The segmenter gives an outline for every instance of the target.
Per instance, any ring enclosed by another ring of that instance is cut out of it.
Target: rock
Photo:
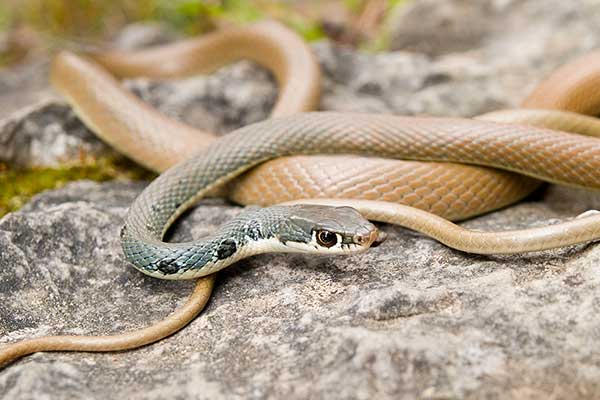
[[[490,57],[489,63],[519,64],[534,61],[547,68],[554,68],[546,64],[556,62],[564,62],[564,57],[582,51],[588,50],[598,45],[596,37],[600,31],[600,27],[595,23],[600,16],[600,7],[595,1],[579,0],[552,3],[535,0],[489,0],[476,2],[465,0],[450,0],[442,4],[433,0],[420,0],[399,8],[397,14],[390,22],[392,31],[391,46],[394,50],[416,51],[437,57],[448,54],[465,52],[472,56],[478,55]]]
[[[343,258],[320,258],[295,255],[265,255],[246,260],[220,274],[215,293],[206,311],[176,336],[139,350],[112,354],[35,354],[0,372],[0,394],[6,398],[38,398],[45,392],[64,398],[171,398],[176,394],[183,397],[244,398],[420,398],[507,397],[522,398],[523,394],[546,395],[598,394],[598,303],[600,299],[599,246],[588,245],[524,256],[482,257],[455,252],[426,237],[386,225],[387,242],[366,254]],[[121,253],[117,233],[127,209],[144,184],[83,182],[37,196],[25,208],[0,220],[0,328],[3,343],[51,333],[105,334],[138,328],[160,319],[185,300],[193,283],[163,281],[146,277],[127,265]],[[530,201],[467,223],[473,229],[507,229],[554,222],[599,204],[600,196],[552,187],[543,200]],[[206,200],[175,229],[174,241],[203,236],[240,211],[218,200]],[[68,382],[58,390],[55,382]]]
[[[483,46],[487,38],[493,34],[498,35],[496,23],[500,16],[494,1],[484,1],[474,2],[465,0],[442,2],[428,1],[412,2],[398,9],[398,15],[394,17],[390,23],[392,28],[391,48],[395,50],[413,51],[434,56],[467,51]]]
[[[88,129],[80,121],[70,107],[62,100],[49,99],[37,103],[12,114],[0,121],[0,161],[11,165],[23,167],[57,165],[66,162],[104,155],[115,154]]]
[[[262,255],[241,262],[221,273],[209,307],[184,330],[170,338],[136,351],[106,354],[53,353],[32,355],[0,371],[0,397],[9,398],[281,398],[382,398],[598,398],[600,394],[599,308],[600,300],[600,247],[593,244],[520,256],[476,256],[453,251],[426,237],[392,226],[381,227],[389,235],[387,242],[363,255],[335,258],[306,257],[299,255]],[[183,301],[192,288],[192,282],[168,282],[145,277],[126,264],[120,251],[118,232],[129,204],[143,188],[144,182],[76,183],[37,196],[24,208],[0,219],[0,342],[6,343],[50,333],[107,334],[142,327],[162,318]],[[488,24],[472,26],[485,37],[462,44],[456,42],[447,55],[434,50],[368,55],[322,43],[314,45],[326,74],[321,109],[467,116],[517,104],[531,86],[555,65],[598,44],[599,15],[592,1],[481,1],[477,6],[453,0],[439,7],[455,26],[482,12]],[[268,74],[243,62],[208,77],[169,82],[132,81],[128,84],[143,98],[176,117],[222,133],[266,116],[277,91]],[[52,149],[54,159],[32,149],[35,140],[47,144],[53,134],[76,147],[96,143],[61,103],[50,103],[12,116],[12,128],[0,124],[0,155],[24,164],[55,162],[64,158]],[[472,229],[497,230],[554,223],[599,206],[600,194],[551,186],[523,203],[465,223]],[[205,200],[175,227],[174,241],[203,236],[240,211],[221,200]],[[426,0],[407,6],[413,17],[439,11]],[[541,34],[520,39],[503,26]],[[442,29],[433,13],[430,28],[426,17],[419,20],[432,31]],[[539,10],[547,18],[534,18],[529,10]],[[30,142],[18,142],[24,131]],[[548,19],[556,30],[545,29]]]
[[[423,53],[433,57],[437,64],[449,69],[439,76],[454,78],[440,84],[447,87],[443,94],[453,101],[460,99],[455,93],[464,94],[465,88],[468,93],[466,97],[495,97],[499,106],[516,106],[524,94],[529,92],[541,78],[571,58],[597,47],[600,33],[600,3],[587,0],[576,0],[567,2],[530,0],[487,0],[483,1],[453,0],[442,2],[434,0],[420,0],[399,8],[397,16],[389,20],[392,49]],[[458,88],[453,82],[457,78],[464,83]],[[475,71],[481,74],[479,78],[471,74]],[[435,90],[442,95],[440,87]]]
[[[0,69],[0,121],[18,111],[33,104],[46,101],[53,97],[47,88],[47,72],[48,66],[47,62],[41,61],[32,61],[34,62],[20,64],[9,69]]]
[[[160,45],[168,43],[179,38],[179,35],[166,25],[158,22],[141,22],[139,23],[132,23],[121,30],[115,38],[113,45],[117,48],[124,49],[135,49],[149,46]]]

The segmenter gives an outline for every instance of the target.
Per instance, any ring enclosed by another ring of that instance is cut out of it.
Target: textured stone
[[[0,398],[33,398],[256,398],[383,398],[598,398],[600,394],[600,271],[600,247],[593,244],[520,256],[476,256],[455,251],[421,235],[391,226],[381,227],[389,235],[387,242],[363,255],[331,258],[305,257],[301,255],[262,255],[241,262],[219,274],[215,293],[205,312],[180,333],[156,344],[131,352],[104,354],[35,354],[0,372]],[[117,234],[128,206],[145,183],[117,182],[101,184],[82,182],[39,195],[21,210],[0,220],[0,342],[8,342],[53,333],[104,334],[142,327],[167,315],[191,290],[192,282],[167,282],[146,277],[126,265],[120,250]],[[315,46],[326,74],[321,109],[467,116],[518,103],[542,73],[571,56],[597,45],[600,18],[592,1],[483,1],[471,11],[462,11],[471,2],[451,0],[440,6],[454,24],[462,24],[484,9],[487,25],[474,25],[485,37],[424,54],[404,52],[374,55],[363,54],[321,43]],[[275,97],[275,87],[267,74],[244,62],[207,77],[160,83],[137,80],[129,84],[144,98],[176,117],[221,132],[265,117]],[[551,186],[520,204],[465,223],[473,229],[496,230],[554,223],[599,205],[599,194]],[[176,226],[174,241],[204,236],[240,210],[220,200],[206,200]],[[84,142],[89,137],[64,107],[55,104],[12,116],[15,124],[35,123],[41,133],[51,125]],[[428,0],[411,4],[413,18],[438,10]],[[35,163],[39,156],[21,144],[24,156],[14,149],[12,159]],[[421,17],[422,25],[433,32],[445,27]],[[518,38],[517,28],[543,36]],[[543,17],[535,18],[525,10],[538,10]]]
[[[93,135],[80,121],[69,106],[64,101],[49,98],[22,109],[0,120],[0,161],[11,165],[23,167],[40,166],[52,166],[65,162],[81,160],[87,157],[96,157],[113,153],[106,145]]]
[[[488,106],[518,105],[523,96],[545,75],[569,59],[597,47],[600,33],[600,3],[594,0],[551,1],[531,0],[486,0],[482,1],[452,0],[441,2],[434,0],[420,0],[407,3],[406,7],[400,8],[396,18],[391,18],[391,36],[392,48],[396,50],[415,51],[429,55],[440,68],[439,80],[429,93],[435,109],[427,108],[426,112],[436,111],[443,104],[455,104],[461,107],[471,107],[470,103],[488,99]],[[459,112],[477,112],[486,111],[474,103],[475,109],[462,108]]]
[[[148,46],[159,45],[168,43],[179,38],[178,34],[172,30],[167,25],[157,22],[143,22],[139,23],[134,23],[127,26],[119,32],[114,41],[113,46],[120,49],[135,49]]]
[[[57,397],[172,398],[175,392],[182,397],[299,398],[362,398],[502,396],[509,387],[516,399],[524,392],[565,397],[572,393],[596,393],[600,352],[597,348],[600,298],[599,247],[588,245],[524,256],[483,257],[455,252],[426,237],[386,225],[387,242],[369,253],[345,258],[319,258],[296,255],[265,255],[243,261],[221,273],[209,308],[189,326],[173,337],[137,351],[113,354],[36,354],[0,372],[0,394],[8,398],[37,398],[40,393],[54,393]],[[168,282],[145,277],[126,265],[120,250],[117,233],[127,208],[144,184],[118,183],[98,184],[82,182],[37,197],[20,211],[0,220],[0,317],[3,342],[52,333],[112,333],[144,326],[167,315],[191,291],[191,282]],[[598,204],[599,196],[554,187],[542,197],[467,223],[476,229],[504,229],[556,222]],[[175,229],[174,241],[203,236],[240,211],[218,200],[205,201]]]
[[[47,89],[47,70],[48,66],[47,62],[34,61],[36,62],[26,63],[10,69],[0,69],[0,120],[23,108],[38,102],[43,102],[51,98],[51,94]]]

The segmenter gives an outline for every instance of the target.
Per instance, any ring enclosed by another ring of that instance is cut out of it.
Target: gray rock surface
[[[459,253],[421,235],[385,225],[389,240],[367,254],[344,258],[319,258],[296,255],[265,255],[246,260],[220,274],[215,293],[206,311],[180,333],[157,344],[132,352],[105,354],[36,354],[0,371],[0,398],[130,398],[134,399],[209,398],[358,398],[430,398],[598,398],[600,394],[600,269],[600,247],[593,244],[523,256],[484,257]],[[0,219],[0,343],[53,333],[104,334],[142,327],[161,318],[183,302],[193,283],[160,281],[140,275],[123,261],[117,234],[128,206],[145,183],[118,182],[101,184],[79,182],[38,196],[20,211]],[[517,104],[541,74],[570,56],[599,44],[594,27],[600,26],[599,7],[588,1],[480,1],[489,25],[508,29],[475,28],[485,30],[485,38],[451,48],[450,52],[427,50],[428,54],[402,52],[377,55],[360,54],[323,43],[315,45],[326,74],[321,109],[466,116]],[[243,62],[209,77],[162,83],[137,80],[130,85],[145,99],[184,121],[223,132],[265,117],[275,97],[275,87],[266,73]],[[520,204],[466,223],[470,228],[495,230],[554,223],[599,205],[600,195],[553,186]],[[57,137],[64,134],[94,144],[66,109],[53,104],[13,116],[14,139],[28,122],[45,138],[53,124]],[[177,225],[174,240],[203,236],[240,210],[219,200],[207,200]],[[443,3],[452,24],[461,24],[467,2],[454,0]],[[416,16],[433,12],[429,1],[420,1],[411,6]],[[519,39],[519,30],[536,32],[546,38],[529,46],[530,35]],[[1,139],[0,152],[18,160],[21,153],[1,148],[11,141]],[[37,163],[40,156],[28,149],[21,163]],[[523,11],[534,8],[554,17],[537,19]],[[530,51],[534,54],[511,63],[503,58]],[[427,29],[443,30],[444,23]],[[8,137],[5,124],[0,138]],[[551,22],[554,30],[542,28]]]
[[[54,166],[65,162],[76,161],[89,157],[96,158],[103,155],[113,154],[113,151],[102,142],[89,130],[83,125],[69,106],[64,102],[50,97],[39,102],[24,108],[11,114],[0,121],[0,162],[22,167],[41,166]]]
[[[51,94],[47,88],[47,75],[48,63],[43,61],[36,61],[22,64],[17,67],[8,69],[0,69],[0,119],[4,118],[23,108],[39,102],[43,102],[51,98]]]
[[[0,372],[0,394],[6,398],[39,398],[42,392],[58,398],[396,398],[506,397],[507,391],[514,397],[598,393],[598,312],[600,281],[600,246],[589,245],[526,256],[481,257],[459,253],[419,235],[387,225],[388,242],[366,254],[345,258],[319,258],[296,255],[265,255],[244,261],[220,274],[218,284],[207,310],[178,335],[137,351],[112,354],[36,354]],[[50,333],[113,333],[144,326],[166,315],[190,293],[192,282],[167,282],[146,277],[127,266],[121,254],[117,233],[127,208],[144,184],[80,182],[39,196],[21,210],[0,220],[0,314],[2,341],[12,341]],[[597,205],[599,197],[576,191],[552,188],[542,200],[531,201],[468,223],[471,228],[494,229],[549,223]],[[175,229],[174,241],[205,235],[240,210],[215,199],[204,202]]]

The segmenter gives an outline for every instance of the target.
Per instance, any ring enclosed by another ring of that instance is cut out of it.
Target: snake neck
[[[292,207],[274,207],[266,208],[250,207],[242,211],[238,216],[219,228],[218,233],[191,242],[179,243],[166,243],[157,239],[143,238],[128,229],[128,225],[124,226],[121,232],[122,248],[127,258],[132,261],[137,269],[148,275],[164,279],[191,279],[211,274],[244,258],[267,252],[289,252],[294,250],[286,246],[286,241],[292,240],[299,241],[304,240],[305,234],[288,222]],[[280,232],[286,232],[285,237]]]

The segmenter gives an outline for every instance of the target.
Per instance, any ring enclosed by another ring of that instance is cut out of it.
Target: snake
[[[542,181],[592,189],[600,188],[600,140],[600,123],[589,115],[600,113],[600,102],[596,93],[600,72],[600,54],[594,53],[558,69],[532,92],[521,109],[493,112],[472,119],[413,117],[359,113],[308,112],[318,107],[320,70],[313,54],[304,41],[279,23],[268,21],[145,50],[130,52],[112,51],[96,54],[59,53],[52,62],[51,83],[65,96],[79,117],[101,138],[141,164],[162,174],[144,189],[131,206],[120,234],[125,256],[140,272],[163,279],[200,279],[187,303],[166,319],[148,328],[114,336],[52,336],[22,341],[0,349],[0,365],[37,351],[113,351],[135,348],[158,340],[182,328],[205,307],[214,284],[214,273],[243,258],[267,252],[296,252],[332,255],[362,252],[382,241],[382,235],[370,220],[399,224],[424,233],[457,250],[485,254],[537,251],[590,241],[600,237],[600,216],[592,213],[552,226],[501,232],[475,232],[450,222],[491,211],[522,199]],[[281,89],[270,119],[245,126],[221,138],[166,117],[124,89],[118,80],[140,75],[152,78],[172,78],[210,72],[226,64],[246,57],[271,70]],[[224,195],[241,204],[253,204],[210,236],[186,243],[167,243],[162,240],[169,227],[198,200],[209,195]],[[352,180],[339,171],[352,171]],[[260,190],[266,186],[285,190]]]

